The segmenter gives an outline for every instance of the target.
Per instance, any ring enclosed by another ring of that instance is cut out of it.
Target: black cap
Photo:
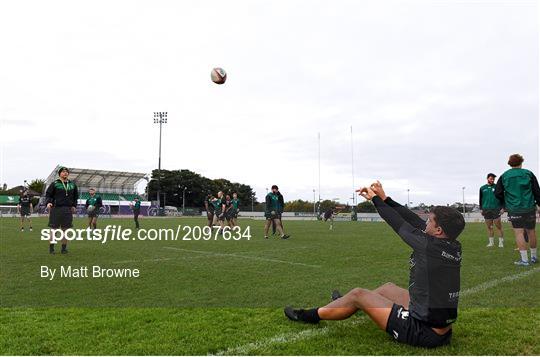
[[[278,189],[278,186],[276,185],[272,185],[271,189]]]
[[[61,172],[65,170],[67,170],[69,173],[69,169],[66,167],[63,166],[59,168],[57,172],[58,174],[59,176]]]
[[[492,177],[494,178],[497,177],[496,175],[492,173],[488,173],[487,178]]]

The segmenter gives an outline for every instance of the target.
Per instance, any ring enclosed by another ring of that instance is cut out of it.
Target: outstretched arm
[[[532,192],[536,202],[536,204],[540,206],[540,187],[537,179],[535,175],[533,173],[532,176]]]

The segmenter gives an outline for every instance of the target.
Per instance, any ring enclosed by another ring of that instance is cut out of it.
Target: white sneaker
[[[504,244],[503,241],[499,241],[498,247],[500,248],[504,248]]]
[[[495,245],[493,244],[495,243],[491,242],[489,243],[488,243],[486,247],[492,247]]]

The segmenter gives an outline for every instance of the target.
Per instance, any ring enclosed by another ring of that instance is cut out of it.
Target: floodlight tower
[[[161,147],[162,129],[162,125],[167,123],[167,112],[154,112],[154,124],[159,124],[159,144],[158,167],[158,183],[157,196],[158,208],[158,212],[160,212],[161,206],[161,201],[160,197],[161,193],[161,181],[160,183],[161,175]]]

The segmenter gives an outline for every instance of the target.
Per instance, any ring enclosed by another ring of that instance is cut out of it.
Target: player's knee
[[[349,293],[356,299],[360,299],[370,292],[369,290],[362,288],[355,288]]]

